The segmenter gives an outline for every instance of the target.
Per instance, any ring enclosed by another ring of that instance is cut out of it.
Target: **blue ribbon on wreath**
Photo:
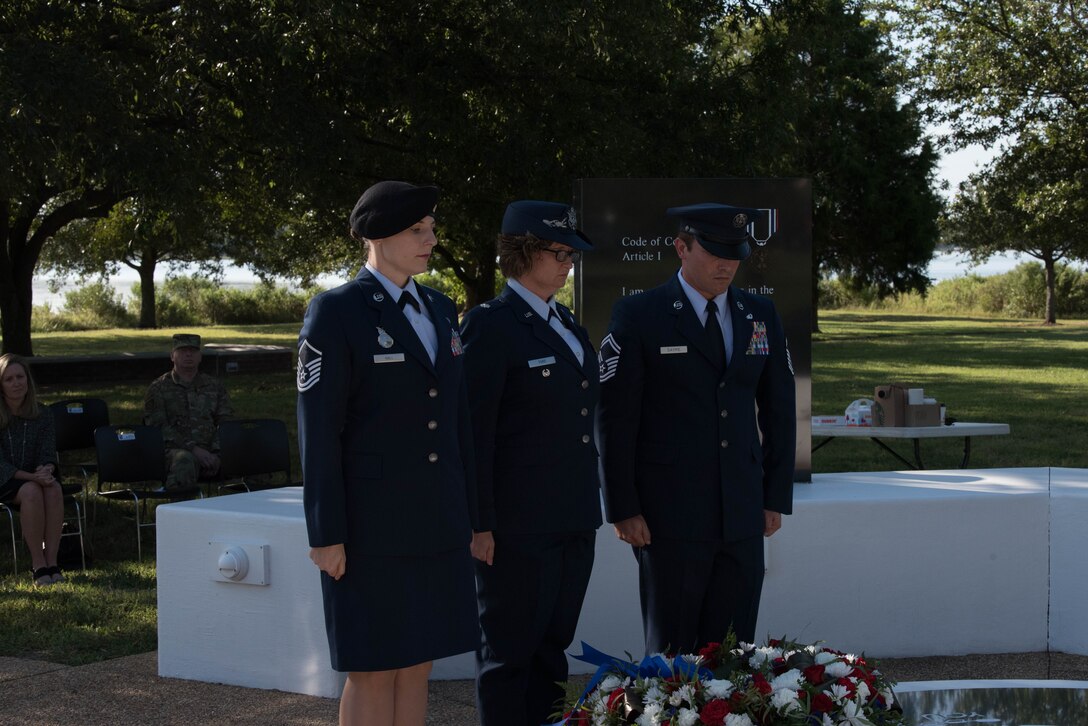
[[[582,641],[582,655],[571,654],[572,658],[598,667],[596,671],[572,708],[571,714],[579,709],[588,695],[612,672],[631,678],[649,678],[654,677],[667,678],[677,672],[690,680],[696,677],[703,679],[713,678],[713,671],[694,662],[677,658],[673,660],[673,665],[660,655],[647,656],[638,664],[603,653]],[[564,719],[548,726],[562,726],[568,722],[569,716]]]

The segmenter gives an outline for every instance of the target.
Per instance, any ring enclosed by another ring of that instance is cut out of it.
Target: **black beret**
[[[380,239],[394,235],[414,225],[426,216],[434,216],[438,197],[438,188],[433,186],[418,186],[398,181],[384,181],[373,185],[362,194],[352,211],[349,219],[350,227],[356,236],[368,239]]]

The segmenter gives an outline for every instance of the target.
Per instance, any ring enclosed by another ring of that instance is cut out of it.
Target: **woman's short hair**
[[[507,279],[516,279],[526,274],[532,269],[534,253],[550,246],[550,241],[542,239],[530,233],[517,235],[507,234],[499,234],[497,249],[500,270]]]
[[[30,369],[25,359],[18,355],[9,353],[0,355],[0,380],[4,376],[9,368],[13,365],[20,365],[26,374],[27,380],[27,392],[22,405],[19,410],[13,411],[9,410],[5,401],[0,394],[0,429],[6,428],[11,422],[11,417],[17,415],[23,418],[36,418],[40,414],[40,410],[37,399],[36,389]]]

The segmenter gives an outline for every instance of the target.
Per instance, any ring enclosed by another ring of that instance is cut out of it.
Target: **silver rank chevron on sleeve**
[[[600,374],[600,382],[604,383],[614,377],[617,371],[620,359],[621,347],[615,340],[610,332],[602,341],[599,354],[600,358],[599,368]]]
[[[303,340],[299,347],[297,371],[297,389],[300,393],[308,390],[318,383],[321,375],[322,353],[310,344],[307,340]]]

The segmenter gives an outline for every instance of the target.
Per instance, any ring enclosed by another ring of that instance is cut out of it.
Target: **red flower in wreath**
[[[714,699],[705,704],[699,713],[700,721],[706,726],[723,726],[725,717],[732,712],[729,702],[721,699]]]

